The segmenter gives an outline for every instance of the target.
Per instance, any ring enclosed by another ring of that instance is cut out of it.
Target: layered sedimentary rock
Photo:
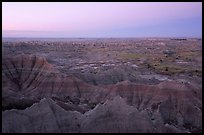
[[[77,104],[80,101],[77,101],[79,98],[90,101],[90,97],[95,103],[94,99],[98,101],[97,96],[101,93],[97,93],[93,91],[99,90],[95,86],[91,86],[72,76],[68,77],[64,75],[59,73],[55,70],[52,67],[46,60],[45,58],[38,57],[34,56],[20,55],[19,56],[10,58],[3,58],[3,75],[2,79],[3,79],[2,83],[3,87],[3,109],[16,108],[24,108],[25,105],[21,105],[24,101],[27,105],[27,102],[35,102],[45,97],[57,97],[62,100],[71,100]]]
[[[80,80],[73,76],[67,76],[59,72],[48,63],[45,58],[29,55],[20,55],[16,57],[4,57],[2,65],[3,69],[2,80],[2,100],[3,112],[3,131],[6,132],[201,132],[202,128],[202,88],[196,86],[190,83],[182,83],[174,81],[165,81],[156,85],[145,85],[133,83],[126,81],[120,82],[116,84],[96,86],[88,84]],[[26,109],[24,110],[9,110],[11,109]],[[20,124],[15,125],[18,121]]]
[[[38,133],[47,133],[51,132],[64,133],[64,132],[69,133],[79,133],[83,132],[92,133],[115,133],[119,132],[122,133],[131,132],[140,133],[171,132],[187,132],[187,131],[179,129],[173,126],[167,125],[161,125],[160,129],[159,127],[148,118],[144,112],[140,112],[135,108],[126,104],[126,103],[121,97],[117,96],[113,100],[109,100],[102,104],[97,105],[93,110],[89,111],[84,114],[74,111],[67,111],[63,109],[59,106],[51,99],[43,99],[39,102],[28,108],[24,110],[15,110],[13,109],[9,111],[4,111],[2,116],[3,118],[3,132],[10,132],[17,133],[15,132]]]
[[[125,81],[126,82],[119,83],[115,85],[110,87],[111,94],[118,95],[124,98],[128,104],[134,106],[140,111],[148,110],[148,116],[154,121],[156,116],[159,111],[162,119],[162,123],[165,124],[176,125],[182,129],[184,127],[188,129],[193,132],[201,131],[202,127],[202,104],[201,93],[202,95],[201,89],[196,89],[191,86],[172,81],[173,82],[164,82],[157,85],[141,85],[135,84]]]
[[[56,104],[53,100],[44,98],[38,103],[37,103],[30,107],[24,110],[15,110],[13,109],[9,111],[4,111],[2,115],[3,126],[2,128],[3,132],[15,132],[13,133],[20,132],[27,132],[31,133],[42,132],[40,133],[49,132],[75,132],[79,131],[79,127],[76,125],[80,122],[75,120],[77,119],[81,119],[79,118],[83,116],[78,112],[68,112],[63,109],[57,105]]]

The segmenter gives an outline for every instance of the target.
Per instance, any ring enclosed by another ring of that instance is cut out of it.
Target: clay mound
[[[152,133],[157,131],[154,131],[154,127],[150,120],[144,115],[141,113],[135,108],[127,104],[124,99],[119,96],[117,96],[111,100],[107,100],[104,104],[100,104],[96,106],[93,110],[90,111],[85,113],[85,116],[88,118],[83,121],[82,122],[82,132],[89,133],[140,133]]]
[[[191,132],[201,132],[202,126],[202,100],[197,97],[199,96],[193,92],[198,91],[202,91],[202,89],[199,89],[199,90],[182,83],[172,82],[164,82],[157,85],[140,85],[128,82],[129,81],[126,81],[109,86],[111,92],[110,95],[119,95],[124,98],[129,105],[134,106],[140,111],[143,112],[141,111],[149,110],[149,117],[153,119],[153,121],[155,120],[154,116],[156,112],[160,113],[162,119],[162,123],[172,125],[176,125],[180,127],[188,129]]]
[[[24,110],[14,110],[4,111],[2,115],[2,121],[3,123],[2,128],[2,132],[7,133],[48,133],[55,132],[53,133],[70,132],[75,132],[79,131],[79,127],[77,126],[79,123],[78,119],[83,116],[80,113],[76,112],[70,112],[66,111],[57,105],[53,100],[44,98],[39,102]]]
[[[80,80],[73,76],[65,76],[64,74],[60,73],[51,65],[47,62],[45,58],[31,55],[20,55],[16,57],[4,57],[2,65],[3,69],[2,80],[3,90],[2,101],[3,110],[11,109],[13,108],[20,109],[24,109],[29,106],[36,102],[45,97],[50,97],[48,98],[57,97],[58,104],[65,108],[69,108],[79,110],[84,113],[83,111],[94,107],[96,104],[105,99],[106,93],[103,89],[86,83]],[[88,104],[88,108],[80,108],[76,107],[80,102]],[[74,105],[68,105],[61,102],[68,102],[71,101]]]
[[[3,101],[2,106],[3,104],[3,110],[15,108],[22,109],[26,108],[29,103],[29,105],[33,104],[30,101],[36,102],[45,97],[51,97],[56,96],[62,99],[66,99],[68,97],[73,98],[73,100],[77,100],[77,98],[85,97],[89,97],[91,93],[95,87],[93,87],[72,76],[68,77],[58,72],[47,62],[45,58],[31,55],[20,55],[16,57],[4,57],[2,65],[3,69],[2,79],[3,93],[2,99]],[[18,104],[19,100],[23,101],[21,105]]]
[[[16,108],[23,109],[37,101],[37,97],[31,98],[29,98],[28,93],[36,88],[48,75],[53,69],[51,65],[47,63],[46,59],[41,57],[38,57],[30,55],[19,55],[15,57],[3,57],[2,66],[2,93],[3,93],[2,97],[3,103],[2,102],[3,110],[8,109]]]
[[[50,132],[59,133],[82,133],[80,132],[87,133],[127,133],[125,132],[134,133],[152,133],[159,132],[163,133],[174,132],[187,132],[187,131],[179,129],[173,126],[169,125],[161,125],[159,130],[157,124],[151,122],[151,120],[147,117],[146,113],[140,112],[135,108],[126,104],[126,103],[121,97],[117,96],[112,100],[106,101],[104,104],[98,105],[92,110],[85,113],[86,114],[81,114],[75,111],[66,111],[59,106],[51,99],[43,99],[39,102],[28,108],[24,110],[14,110],[4,111],[2,115],[2,122],[4,123],[2,126],[2,132],[5,133],[52,133]]]
[[[47,63],[46,59],[42,57],[40,57],[29,55],[19,55],[15,57],[4,57],[2,61],[3,61],[2,65],[3,69],[3,73],[5,77],[7,77],[14,86],[12,86],[13,89],[11,90],[16,91],[23,91],[32,89],[34,87],[40,83],[44,78],[46,76],[53,70],[51,65]]]

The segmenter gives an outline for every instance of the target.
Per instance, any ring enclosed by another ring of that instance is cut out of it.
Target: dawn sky
[[[155,3],[147,2],[129,2],[125,3],[123,2],[113,3],[109,2],[105,3],[101,2],[93,3],[86,2],[82,3],[76,2],[77,3],[69,2],[64,3],[60,2],[59,3],[49,2],[51,3],[23,2],[2,2],[2,30],[3,37],[202,37],[202,2],[184,2],[186,3],[178,2],[153,2]]]

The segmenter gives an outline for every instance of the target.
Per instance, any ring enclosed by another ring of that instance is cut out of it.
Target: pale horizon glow
[[[200,2],[143,2],[92,2],[26,2],[2,2],[2,33],[3,37],[202,37],[202,3]]]

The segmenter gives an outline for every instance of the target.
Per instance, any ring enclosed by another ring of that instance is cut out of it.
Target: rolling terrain
[[[3,41],[2,60],[2,128],[3,132],[83,132],[108,132],[177,133],[187,133],[202,132],[202,41],[198,39],[172,39],[166,38],[146,39],[123,38],[119,39],[81,39],[47,40],[9,41]]]

